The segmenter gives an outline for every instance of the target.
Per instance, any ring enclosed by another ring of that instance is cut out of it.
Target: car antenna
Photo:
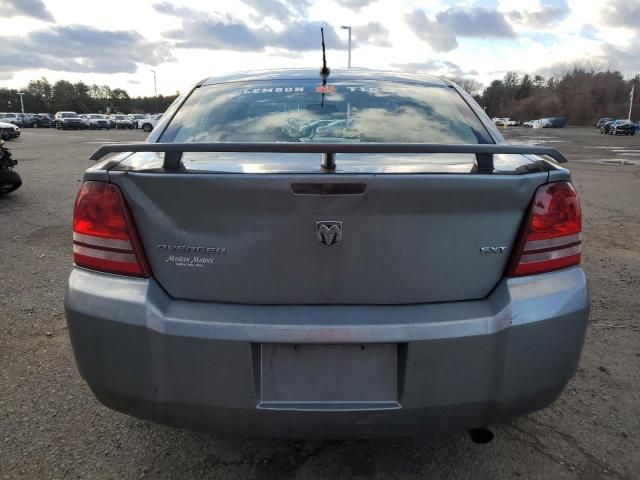
[[[322,48],[323,60],[323,65],[320,74],[323,79],[323,85],[327,85],[326,84],[327,79],[330,74],[330,70],[327,66],[326,59],[326,53],[324,35],[323,27],[321,27]]]
[[[330,70],[327,66],[326,59],[326,52],[323,27],[321,27],[322,50],[323,64],[320,74],[322,78],[322,85],[321,90],[322,94],[321,105],[322,109],[324,105],[324,99],[326,91],[327,80],[330,74]],[[326,171],[335,171],[336,166],[335,161],[335,153],[331,152],[322,153],[321,168]]]
[[[327,80],[330,74],[330,70],[327,66],[326,57],[326,52],[324,34],[323,27],[321,27],[321,37],[323,65],[320,71],[320,74],[322,78],[322,88],[323,86],[322,93],[321,108],[323,108],[324,102],[325,93],[325,89],[327,82]]]

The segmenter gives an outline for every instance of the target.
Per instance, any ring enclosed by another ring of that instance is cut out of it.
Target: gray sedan
[[[462,430],[477,431],[548,406],[559,396],[578,366],[588,318],[589,297],[581,260],[581,208],[562,155],[552,148],[508,145],[476,102],[453,83],[434,77],[350,69],[333,71],[325,83],[314,70],[260,72],[204,79],[172,104],[145,143],[104,146],[92,158],[117,153],[87,170],[75,204],[73,228],[73,265],[65,301],[69,332],[80,372],[100,402],[118,411],[174,426],[258,436],[300,438],[341,438],[391,436]],[[331,125],[330,137],[308,134],[318,125]]]

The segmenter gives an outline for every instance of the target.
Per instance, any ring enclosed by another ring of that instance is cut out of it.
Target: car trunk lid
[[[267,304],[402,304],[467,300],[485,297],[502,278],[523,217],[537,187],[548,180],[548,172],[519,175],[464,174],[274,174],[110,172],[110,179],[122,188],[133,215],[154,277],[172,297],[191,300]]]

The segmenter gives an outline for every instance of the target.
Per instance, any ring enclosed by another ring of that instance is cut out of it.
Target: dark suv
[[[76,112],[68,111],[62,111],[55,114],[55,127],[62,130],[69,129],[83,129],[84,127],[82,120]]]

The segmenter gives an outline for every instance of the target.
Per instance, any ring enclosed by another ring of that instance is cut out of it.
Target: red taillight
[[[581,214],[579,200],[576,192],[571,184],[567,182],[557,182],[543,185],[537,190],[528,215],[520,235],[515,252],[507,272],[508,277],[538,274],[578,265],[581,259]]]
[[[84,183],[77,195],[74,207],[73,232],[73,257],[76,265],[90,269],[111,273],[131,276],[148,277],[149,271],[133,222],[121,192],[117,185],[101,182],[90,181]]]

